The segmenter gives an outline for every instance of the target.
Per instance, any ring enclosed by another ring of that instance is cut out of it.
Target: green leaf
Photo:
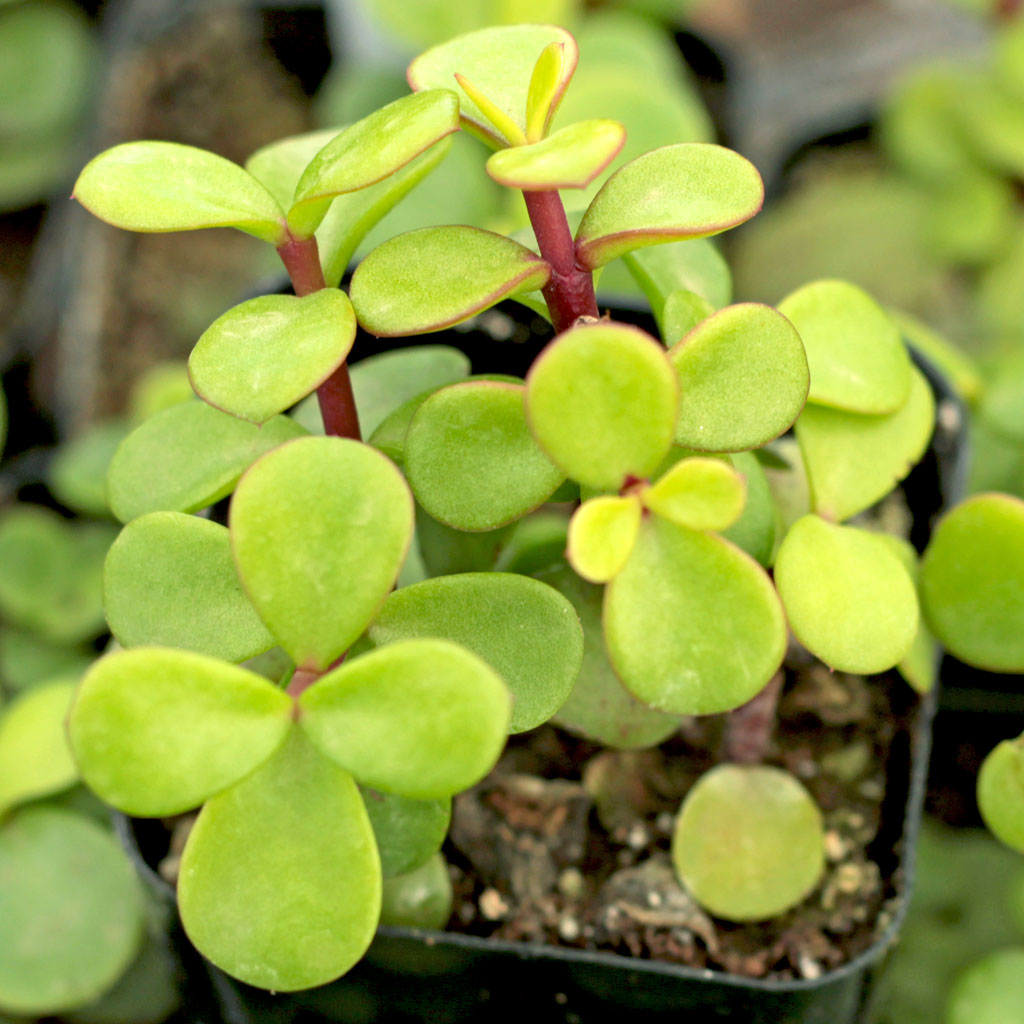
[[[55,496],[65,506],[87,516],[100,517],[109,515],[105,481],[110,463],[117,448],[130,430],[130,426],[123,418],[103,421],[89,428],[57,449],[49,468],[50,484]]]
[[[57,677],[79,678],[94,660],[94,652],[83,647],[58,645],[30,633],[6,626],[0,626],[0,678],[8,691],[16,691],[33,687]]]
[[[752,556],[764,567],[770,565],[774,551],[777,513],[774,499],[765,473],[756,455],[750,452],[740,452],[728,456],[734,467],[744,481],[746,492],[746,503],[739,519],[723,533],[724,537]]]
[[[451,915],[453,900],[452,884],[444,858],[440,854],[436,854],[421,866],[406,874],[386,879],[383,886],[381,917],[381,925],[400,926],[434,930],[442,930]]]
[[[189,837],[183,855],[178,890],[180,913],[188,936],[199,951],[221,969],[244,982],[274,991],[290,991],[325,984],[347,971],[362,957],[376,930],[381,898],[380,868],[372,829],[353,778],[315,749],[296,727],[276,755],[246,778],[206,803]]]
[[[772,766],[727,764],[716,767],[701,777],[687,794],[672,839],[672,857],[680,877],[697,901],[717,916],[733,921],[760,921],[776,916],[801,903],[819,883],[825,864],[823,816],[809,793],[792,774]]]
[[[585,187],[607,167],[621,149],[626,132],[619,122],[605,119],[578,122],[532,144],[515,146],[495,152],[486,163],[487,173],[501,185],[526,191],[533,191]]]
[[[188,375],[186,361],[169,360],[153,364],[136,378],[129,396],[128,416],[135,425],[172,406],[194,398],[194,393]]]
[[[795,429],[810,485],[813,511],[835,521],[842,521],[864,510],[887,495],[909,472],[925,452],[934,428],[935,404],[930,386],[917,368],[912,368],[910,396],[902,409],[887,415],[864,415],[808,404],[797,420]]]
[[[351,440],[331,437],[301,439],[266,455],[240,481],[230,509],[230,527],[236,564],[248,595],[264,622],[299,667],[324,670],[360,636],[393,586],[408,549],[413,529],[413,502],[401,474],[391,462],[370,447]]]
[[[959,659],[991,671],[1024,672],[1024,636],[1020,627],[1024,617],[1024,502],[1004,494],[983,494],[968,499],[948,513],[937,525],[921,565],[921,600],[928,623],[940,641]]]
[[[393,593],[369,629],[369,638],[378,647],[416,638],[435,638],[458,643],[484,660],[502,678],[514,697],[510,730],[515,733],[532,729],[549,719],[565,701],[579,672],[583,641],[579,623],[569,603],[553,589],[530,578],[508,573],[466,573],[427,580]]]
[[[540,510],[516,522],[502,548],[494,567],[500,571],[529,575],[564,560],[569,522],[565,510],[552,508]],[[574,495],[565,500],[578,500],[579,491],[576,487]],[[560,500],[562,487],[551,498]]]
[[[586,211],[576,235],[577,259],[586,268],[595,269],[628,252],[644,246],[710,236],[733,227],[751,218],[762,207],[764,192],[760,176],[751,163],[725,147],[701,143],[684,143],[660,148],[631,161],[609,178]]]
[[[39,805],[19,812],[0,829],[0,1005],[6,1012],[33,1017],[57,1014],[92,1000],[114,983],[133,959],[141,941],[143,925],[142,897],[134,870],[110,833],[81,815]]]
[[[901,675],[917,693],[926,694],[934,688],[938,672],[938,646],[928,628],[922,613],[919,617],[918,627],[911,648],[896,667]],[[919,592],[920,566],[917,552],[908,540],[888,534],[881,534],[900,560]]]
[[[526,393],[527,417],[537,442],[571,479],[601,490],[619,490],[629,477],[646,478],[656,469],[670,447],[679,400],[677,379],[662,347],[652,338],[636,328],[608,322],[571,328],[547,346],[528,373]]]
[[[284,212],[269,191],[241,167],[210,152],[177,143],[146,141],[124,143],[102,152],[84,167],[71,195],[102,220],[121,228],[143,232],[164,232],[231,226],[277,246],[286,242]]]
[[[317,154],[345,129],[340,126],[307,132],[275,141],[253,152],[245,162],[245,170],[267,188],[284,211],[289,209],[294,198],[296,186],[303,172]]]
[[[522,386],[497,382],[469,381],[441,389],[425,400],[413,418],[405,438],[404,463],[416,499],[430,515],[444,523],[462,530],[489,530],[515,520],[545,502],[561,482],[564,476],[535,442],[526,423]]]
[[[695,457],[685,459],[679,462],[641,495],[644,506],[663,518],[691,530],[712,531],[724,531],[739,519],[746,501],[746,490],[742,477],[729,465],[719,459]]]
[[[1000,841],[1019,852],[1024,853],[1024,740],[1019,737],[1014,740],[1004,740],[988,753],[978,775],[977,792],[978,806],[986,825]]]
[[[323,676],[299,698],[300,724],[318,749],[370,787],[418,799],[441,799],[475,784],[492,768],[502,750],[508,731],[510,705],[508,691],[499,676],[481,659],[464,648],[444,640],[418,639],[401,641],[363,655]]]
[[[1013,1024],[1020,1014],[1020,1008],[1024,1003],[1024,948],[1011,948],[990,952],[958,975],[949,993],[945,1021],[949,1024]]]
[[[593,497],[583,502],[573,515],[569,525],[566,555],[571,565],[580,576],[593,583],[605,583],[619,573],[625,565],[635,544],[641,522],[642,506],[636,495],[610,495]]]
[[[168,816],[189,810],[247,774],[270,757],[283,741],[291,724],[292,701],[285,693],[255,673],[205,656],[160,648],[141,648],[108,655],[95,664],[82,682],[70,714],[69,731],[72,749],[86,783],[103,799],[127,813],[142,816]]]
[[[916,589],[902,562],[884,538],[854,527],[837,526],[811,514],[797,521],[783,541],[775,560],[775,580],[792,629],[799,641],[832,669],[863,674],[879,673],[897,664],[909,652],[918,628],[919,615]]]
[[[906,341],[935,365],[945,376],[964,400],[972,403],[980,397],[984,386],[980,372],[972,359],[965,352],[920,320],[902,311],[890,309],[889,313],[895,321]]]
[[[676,437],[678,444],[699,450],[734,451],[759,447],[788,430],[804,406],[809,384],[808,362],[800,338],[788,321],[771,307],[750,303],[726,307],[697,326],[670,350],[669,356],[679,376],[681,398]]]
[[[111,631],[124,648],[150,644],[173,647],[240,662],[273,647],[275,642],[244,594],[233,560],[228,529],[214,522],[176,512],[156,512],[129,522],[111,548],[105,564],[104,585],[106,612]]]
[[[268,295],[249,300],[223,314],[202,334],[189,359],[189,373],[197,394],[213,407],[261,425],[311,393],[339,367],[349,353],[356,333],[355,315],[347,296],[339,290],[326,288],[302,298],[285,295]]]
[[[664,303],[659,320],[659,329],[662,339],[669,345],[689,334],[693,329],[713,315],[715,310],[711,303],[698,294],[685,290],[678,290],[669,294]]]
[[[781,604],[765,571],[743,552],[717,536],[691,531],[652,516],[644,521],[635,550],[624,570],[608,585],[605,596],[604,617],[606,641],[613,666],[629,691],[652,707],[677,714],[708,714],[730,710],[747,702],[762,689],[780,665],[786,646],[786,626]]]
[[[779,310],[796,328],[806,350],[811,379],[808,401],[847,411],[874,415],[894,412],[905,404],[911,387],[911,363],[895,322],[865,291],[844,281],[826,280],[806,285],[786,297],[779,305]]]
[[[309,238],[321,223],[333,199],[340,194],[358,191],[376,183],[398,171],[438,141],[458,129],[458,101],[454,93],[448,88],[425,91],[396,100],[341,132],[319,151],[303,172],[295,188],[294,200],[288,212],[288,226],[298,238]]]
[[[142,423],[125,439],[112,460],[108,477],[108,494],[112,511],[123,523],[152,511],[196,512],[213,504],[231,493],[243,472],[263,453],[290,439],[303,436],[306,432],[287,417],[276,417],[260,427],[217,410],[203,402],[193,401],[171,406]]]
[[[532,71],[527,94],[525,118],[525,135],[529,143],[538,142],[548,134],[548,128],[563,91],[563,78],[573,72],[566,67],[568,59],[564,42],[551,42],[542,50]]]
[[[515,293],[539,289],[546,284],[551,273],[547,263],[526,247],[501,235],[466,226],[424,228],[398,236],[378,247],[361,262],[351,281],[350,296],[361,326],[377,336],[402,336],[439,330],[465,320]]]
[[[372,825],[381,859],[382,873],[386,879],[415,870],[431,858],[440,848],[448,831],[451,815],[451,803],[450,799],[430,800],[418,800],[365,788],[361,793]]]
[[[562,44],[563,51],[558,84],[547,94],[551,95],[549,110],[555,109],[573,74],[578,58],[578,50],[574,39],[566,30],[552,26],[525,24],[486,28],[459,36],[427,51],[414,60],[407,71],[412,89],[449,88],[456,72],[468,79],[487,97],[525,134],[527,102],[533,70],[543,50],[552,42]],[[461,93],[460,99],[463,127],[495,149],[503,147],[509,143],[467,94]]]
[[[505,543],[518,524],[510,524],[492,531],[469,533],[457,530],[433,519],[417,504],[416,511],[416,525],[417,543],[429,577],[468,572],[492,570]]]
[[[0,819],[6,809],[17,804],[66,789],[78,780],[78,771],[72,758],[65,733],[64,725],[76,680],[48,683],[20,696],[5,709],[0,720]]]
[[[992,430],[1017,445],[1024,445],[1024,354],[1017,347],[1000,356],[988,361],[986,368],[988,372],[989,384],[983,393],[978,408],[979,419]]]

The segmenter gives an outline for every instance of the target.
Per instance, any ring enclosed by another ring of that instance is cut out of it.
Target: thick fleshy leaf
[[[580,576],[593,583],[605,583],[619,573],[625,565],[634,546],[640,526],[642,511],[641,501],[634,495],[607,495],[590,498],[579,507],[570,520],[566,554],[570,563]]]
[[[487,173],[500,184],[525,191],[531,191],[586,187],[614,158],[624,143],[625,130],[619,122],[611,120],[580,121],[534,143],[500,150],[491,156],[486,165]]]
[[[719,766],[702,776],[687,794],[673,835],[672,856],[680,878],[699,903],[717,916],[734,921],[759,921],[781,914],[800,903],[816,887],[825,867],[824,831],[822,815],[813,798],[795,776],[773,766],[728,764]]]
[[[64,646],[42,639],[35,634],[0,624],[0,676],[8,693],[27,689],[59,677],[79,679],[95,658],[95,652],[83,646]]]
[[[563,509],[550,508],[540,510],[516,523],[510,535],[504,543],[495,566],[499,571],[530,575],[564,560],[569,522],[567,514]],[[559,491],[553,497],[560,497]]]
[[[911,647],[897,666],[898,671],[913,689],[921,694],[926,694],[934,688],[938,672],[938,645],[928,628],[923,613],[919,617],[918,627]],[[920,567],[917,552],[908,540],[888,534],[881,534],[900,560],[919,593]]]
[[[287,440],[303,436],[307,432],[287,417],[275,417],[261,427],[244,421],[196,400],[172,406],[145,421],[125,439],[112,460],[108,477],[108,494],[112,511],[124,523],[151,511],[196,512],[216,502],[230,493],[243,472],[259,456]]]
[[[568,58],[563,42],[551,42],[542,50],[532,71],[527,94],[525,116],[525,135],[529,144],[539,141],[545,137],[556,106],[563,92],[563,80],[568,70],[566,66]]]
[[[895,665],[908,653],[917,631],[919,616],[916,589],[902,562],[884,538],[857,528],[834,525],[812,514],[796,522],[783,541],[775,560],[775,580],[794,634],[801,643],[833,669],[864,674],[879,673]]]
[[[50,484],[56,498],[68,508],[87,516],[104,517],[109,515],[106,488],[107,471],[116,449],[130,431],[132,425],[125,419],[118,418],[102,421],[88,428],[76,437],[61,445],[55,452],[49,468]]]
[[[393,238],[371,252],[360,264],[351,281],[350,296],[361,325],[373,335],[398,336],[436,331],[465,320],[517,292],[537,290],[547,283],[551,269],[535,252],[501,235],[466,226],[423,228]]]
[[[0,818],[7,808],[21,802],[54,793],[71,786],[78,778],[78,771],[69,749],[64,726],[75,685],[73,680],[54,682],[38,687],[19,697],[4,710],[0,719]]]
[[[771,307],[750,303],[727,307],[697,326],[669,351],[680,380],[680,409],[675,438],[679,444],[700,450],[735,451],[759,447],[781,434],[793,424],[804,405],[809,385],[808,363],[800,338],[789,322]]]
[[[988,670],[1024,673],[1024,546],[1024,501],[1004,494],[984,494],[970,498],[947,514],[936,527],[921,566],[921,601],[928,623],[941,642],[958,658]]]
[[[583,642],[579,623],[568,601],[551,588],[528,577],[507,573],[465,573],[431,579],[393,593],[368,631],[371,641],[378,647],[416,638],[434,638],[458,643],[484,660],[505,682],[513,697],[510,732],[523,732],[548,720],[566,700],[579,672]]]
[[[364,788],[362,794],[368,815],[372,825],[381,860],[382,874],[387,878],[413,871],[432,857],[440,848],[448,831],[451,815],[451,799],[417,800]]]
[[[643,505],[658,515],[680,526],[703,531],[724,531],[738,520],[746,501],[746,490],[743,479],[730,465],[719,459],[695,457],[682,460],[642,494]]]
[[[348,774],[314,748],[299,728],[294,728],[277,754],[245,779],[206,803],[189,837],[183,854],[177,898],[185,930],[196,948],[221,969],[244,982],[274,991],[289,991],[325,984],[347,971],[362,956],[376,931],[381,897],[380,868],[372,829],[356,784]]]
[[[779,305],[779,310],[796,328],[806,350],[811,379],[808,401],[852,412],[877,415],[896,411],[906,403],[911,385],[911,363],[895,322],[875,300],[859,287],[843,281],[825,280],[806,285],[786,297]]]
[[[286,240],[283,211],[269,191],[241,167],[215,154],[194,147],[169,142],[143,141],[124,143],[103,152],[88,163],[77,180],[72,195],[97,217],[118,227],[141,232],[163,232],[215,227],[234,227],[277,246]]]
[[[584,639],[583,660],[575,685],[568,699],[555,716],[554,721],[562,727],[617,749],[634,749],[652,746],[662,742],[680,726],[678,718],[653,709],[637,700],[625,689],[612,668],[606,650],[601,619],[603,588],[583,580],[563,563],[538,573],[538,578],[555,588],[571,602],[581,622]]]
[[[121,975],[136,954],[143,934],[143,901],[135,872],[110,832],[79,814],[42,805],[20,811],[0,829],[0,1006],[6,1012],[30,1017],[55,1015],[95,999]]]
[[[510,524],[492,531],[473,533],[457,530],[433,519],[417,504],[416,511],[416,539],[428,576],[433,577],[469,572],[486,571],[493,569],[504,544],[518,524]]]
[[[417,868],[403,875],[384,879],[380,924],[388,926],[400,926],[434,930],[442,930],[451,915],[453,900],[452,884],[447,865],[442,855],[438,853]]]
[[[553,113],[574,72],[578,57],[578,50],[574,39],[566,30],[552,26],[525,24],[487,28],[461,35],[422,54],[413,61],[408,70],[408,77],[413,89],[451,88],[455,73],[465,76],[525,134],[527,102],[534,67],[543,50],[553,42],[563,45],[563,56],[559,64],[560,81],[549,93],[547,123]],[[465,128],[494,148],[506,146],[508,142],[466,93],[460,92],[461,114]]]
[[[619,490],[628,477],[645,478],[655,470],[670,447],[679,401],[677,378],[663,348],[652,337],[635,328],[609,322],[576,327],[557,337],[536,360],[527,377],[526,402],[530,427],[541,446],[567,475],[578,482],[602,490]]]
[[[650,302],[652,311],[661,323],[664,319],[664,306],[669,296],[675,292],[682,290],[698,295],[717,309],[726,306],[732,300],[732,279],[729,267],[712,239],[693,239],[685,241],[639,249],[623,255],[623,262]],[[673,344],[678,338],[662,335],[666,344]]]
[[[897,324],[904,338],[914,349],[922,354],[942,372],[963,399],[972,403],[980,397],[984,387],[982,377],[973,359],[959,347],[948,340],[922,321],[902,311],[889,309],[889,313]]]
[[[447,640],[418,639],[398,642],[355,659],[322,677],[299,698],[300,724],[318,749],[372,788],[418,799],[441,799],[475,784],[494,766],[507,738],[510,709],[509,692],[498,675],[480,657]]]
[[[329,287],[302,298],[285,295],[268,295],[249,300],[223,314],[202,334],[189,359],[189,373],[197,394],[215,408],[260,425],[311,393],[337,369],[349,353],[356,331],[355,314],[345,293]]]
[[[344,438],[304,438],[265,456],[241,479],[230,508],[230,527],[236,564],[247,592],[260,617],[299,667],[324,670],[360,636],[393,586],[408,549],[413,530],[413,502],[405,482],[394,464],[370,447]]]
[[[205,656],[160,648],[143,648],[113,653],[99,660],[82,681],[68,721],[71,746],[86,783],[104,800],[127,813],[142,816],[166,816],[189,810],[250,772],[268,758],[282,742],[291,724],[292,700],[282,691],[255,673]]]
[[[434,393],[420,406],[405,436],[404,465],[417,500],[431,516],[461,530],[489,530],[515,520],[543,503],[563,480],[563,474],[537,445],[526,423],[522,386],[497,382],[476,381],[457,384]]]
[[[1024,353],[1017,347],[1009,352],[989,361],[986,368],[990,382],[982,395],[978,410],[980,419],[992,430],[1017,445],[1024,445]]]
[[[399,99],[366,117],[339,134],[320,150],[306,168],[296,186],[293,203],[288,212],[288,225],[299,238],[308,238],[316,231],[335,196],[360,190],[376,183],[398,171],[439,140],[457,130],[459,123],[459,102],[450,87],[425,91]]]
[[[125,527],[108,554],[104,571],[105,610],[111,630],[121,646],[156,645],[172,647],[240,662],[273,647],[275,642],[244,593],[233,561],[228,530],[218,523],[175,512],[156,512],[135,519]]]
[[[670,345],[686,336],[695,328],[714,314],[715,310],[709,301],[696,293],[685,290],[678,290],[669,294],[664,303],[659,320],[659,328],[662,339]]]
[[[281,139],[262,147],[251,154],[245,163],[245,170],[269,190],[283,210],[288,210],[293,202],[296,186],[303,172],[317,154],[344,130],[343,126],[321,129]]]
[[[1024,948],[1018,947],[991,951],[959,973],[949,992],[945,1016],[945,1024],[1014,1024],[1024,1002]]]
[[[684,143],[655,149],[623,166],[604,184],[585,214],[576,235],[578,261],[592,270],[627,252],[645,246],[710,236],[738,225],[751,218],[761,207],[764,196],[763,184],[755,167],[739,154],[720,146],[701,143]]]
[[[678,714],[708,714],[730,710],[748,701],[762,689],[780,665],[786,645],[786,625],[781,605],[766,572],[748,555],[716,536],[687,530],[653,516],[644,521],[636,547],[626,567],[606,588],[604,612],[605,634],[611,661],[627,689],[650,706]]]
[[[777,509],[765,472],[755,453],[741,452],[728,456],[734,468],[744,480],[746,495],[746,502],[740,518],[724,532],[723,536],[752,556],[763,566],[770,566],[775,545]]]
[[[1024,853],[1024,738],[1019,737],[1014,740],[1006,740],[1000,743],[986,756],[978,776],[977,793],[978,806],[986,825],[999,840],[1019,852]]]
[[[840,522],[866,509],[889,493],[896,484],[905,477],[923,455],[934,429],[935,402],[929,384],[917,368],[912,368],[910,394],[904,407],[894,413],[883,415],[864,415],[808,404],[797,420],[795,428],[810,485],[813,510],[827,518]]]

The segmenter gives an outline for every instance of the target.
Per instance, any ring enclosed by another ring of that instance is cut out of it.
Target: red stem
[[[784,677],[781,671],[774,675],[765,687],[747,703],[729,713],[726,718],[723,752],[723,760],[743,764],[760,764],[765,758],[772,740],[777,716],[777,707]]]

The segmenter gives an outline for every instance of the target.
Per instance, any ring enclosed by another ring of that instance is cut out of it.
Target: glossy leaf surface
[[[451,815],[451,803],[449,799],[431,800],[417,800],[364,788],[362,794],[368,815],[372,825],[381,859],[382,873],[387,878],[413,871],[432,857],[440,848],[448,831]]]
[[[117,652],[101,659],[84,678],[71,711],[69,729],[72,749],[86,782],[104,800],[127,813],[142,816],[167,816],[188,810],[233,783],[266,760],[282,742],[290,727],[292,702],[284,692],[250,671],[201,655],[156,647]]]
[[[702,531],[723,531],[736,522],[742,512],[747,497],[743,480],[730,465],[718,459],[696,457],[682,460],[642,494],[643,505],[658,515],[680,526]]]
[[[458,643],[487,662],[502,678],[513,696],[510,731],[523,732],[548,720],[566,700],[579,671],[583,645],[580,625],[569,603],[553,589],[530,578],[508,573],[461,573],[424,581],[391,594],[368,633],[373,644],[381,646],[415,638],[436,638]]]
[[[611,661],[627,689],[650,706],[678,714],[707,714],[730,710],[748,701],[763,688],[781,663],[787,637],[782,607],[767,575],[749,556],[717,536],[694,532],[653,517],[644,521],[636,547],[626,567],[606,588],[604,612],[605,633]]]
[[[609,495],[590,498],[577,509],[570,522],[567,543],[567,559],[580,576],[593,583],[605,583],[619,573],[625,565],[635,544],[641,521],[642,507],[637,497],[632,495],[622,496]]]
[[[241,981],[275,991],[290,991],[324,984],[348,970],[363,955],[373,936],[379,915],[381,878],[373,832],[353,778],[314,748],[300,729],[294,728],[278,753],[248,777],[206,803],[188,839],[182,861],[177,896],[184,927],[194,945],[215,964]]]

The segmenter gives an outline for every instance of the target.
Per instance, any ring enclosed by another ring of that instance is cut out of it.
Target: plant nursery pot
[[[923,807],[935,694],[919,699],[901,682],[893,706],[903,723],[891,742],[879,832],[869,849],[897,895],[885,903],[887,921],[877,926],[872,943],[838,968],[823,970],[818,977],[750,979],[721,972],[597,951],[396,927],[381,927],[364,959],[346,975],[325,987],[276,995],[239,983],[200,958],[178,926],[174,934],[184,962],[205,976],[227,1024],[276,1024],[344,1021],[350,1024],[386,1024],[419,1021],[443,1024],[532,1020],[540,1024],[592,1024],[624,1012],[629,1022],[684,1020],[701,1024],[729,1017],[747,1024],[849,1024],[868,1020],[876,979],[899,933],[910,895],[915,849]],[[942,378],[922,360],[916,359],[937,393],[936,431],[927,455],[902,485],[915,520],[910,539],[922,547],[938,513],[956,498],[962,479],[962,408]],[[456,346],[471,355],[475,371],[522,373],[547,338],[535,328],[547,325],[515,303],[505,303],[476,319],[472,326],[436,334],[435,342]],[[168,834],[162,822],[122,819],[118,828],[142,876],[167,903],[174,903],[174,889],[154,869],[167,850]],[[370,354],[382,343],[361,334],[352,354],[356,359]],[[646,313],[619,307],[614,315],[650,326]],[[199,1021],[209,1006],[199,1001]]]

